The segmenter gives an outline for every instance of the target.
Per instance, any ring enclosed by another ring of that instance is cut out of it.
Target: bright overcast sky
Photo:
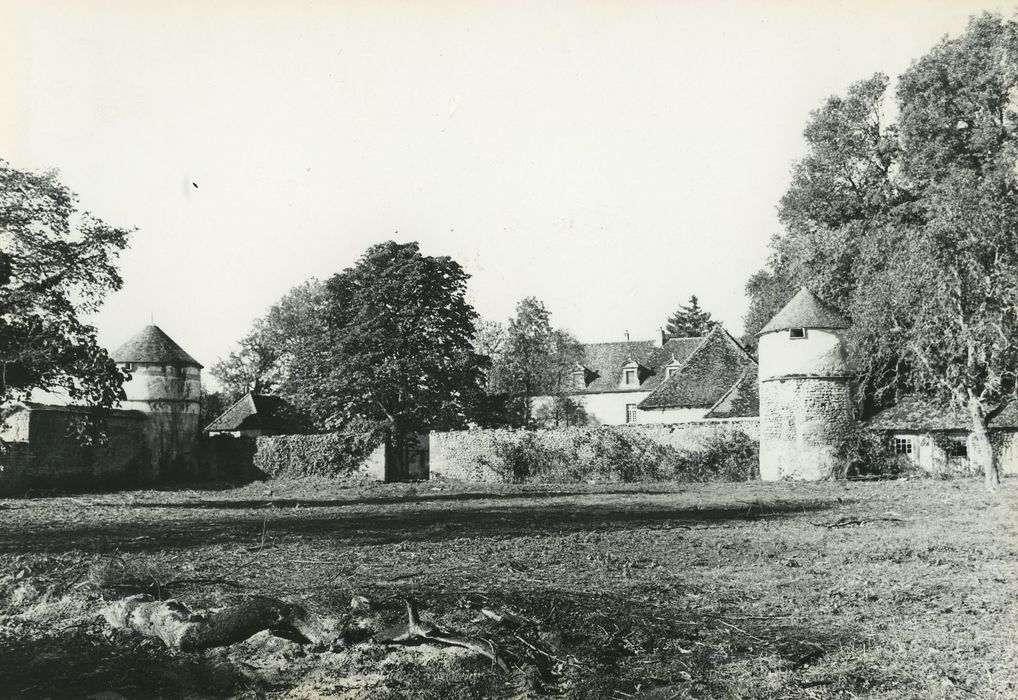
[[[57,168],[84,206],[113,224],[138,228],[122,261],[123,286],[95,320],[105,343],[115,347],[151,318],[205,365],[229,351],[254,318],[290,287],[311,276],[326,277],[352,264],[369,245],[387,239],[419,241],[426,254],[453,256],[471,273],[470,298],[483,317],[505,320],[521,297],[536,295],[553,311],[553,321],[586,341],[650,338],[675,307],[693,293],[734,333],[741,332],[745,280],[764,263],[768,238],[778,230],[775,208],[803,146],[801,134],[810,110],[851,83],[879,70],[896,76],[944,35],[962,31],[968,15],[989,8],[1011,13],[1010,6],[963,0],[922,1],[564,2],[197,0],[135,2],[0,0],[0,157],[23,169]]]

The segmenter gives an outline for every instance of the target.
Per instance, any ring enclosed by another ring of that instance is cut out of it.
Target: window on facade
[[[624,369],[624,384],[629,385],[633,385],[638,384],[637,371],[634,367],[633,369]]]
[[[967,442],[965,438],[961,437],[952,437],[949,440],[945,450],[950,457],[967,457],[968,455]]]
[[[805,328],[791,328],[789,331],[789,339],[806,339],[806,332]]]
[[[894,438],[894,450],[895,454],[902,454],[909,455],[913,454],[914,447],[912,438]]]
[[[637,419],[637,404],[626,404],[626,423],[635,423]]]

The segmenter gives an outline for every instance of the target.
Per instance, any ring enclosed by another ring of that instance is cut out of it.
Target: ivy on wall
[[[293,478],[311,476],[334,477],[350,476],[355,475],[367,458],[384,441],[381,433],[335,433],[304,435],[261,436],[257,438],[253,464],[268,478]]]
[[[742,481],[759,478],[759,444],[754,425],[700,424],[696,426],[607,426],[550,430],[478,430],[432,434],[432,471],[448,477],[470,480],[518,483],[535,481],[569,483],[587,482],[718,481]]]

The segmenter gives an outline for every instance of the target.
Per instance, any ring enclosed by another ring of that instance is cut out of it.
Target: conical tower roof
[[[147,325],[141,331],[113,352],[110,356],[117,362],[129,362],[163,364],[186,365],[202,368],[202,365],[186,352],[163,331],[157,325]]]
[[[763,328],[757,335],[794,328],[845,329],[851,325],[849,319],[835,307],[820,298],[806,287],[802,287],[799,291]]]

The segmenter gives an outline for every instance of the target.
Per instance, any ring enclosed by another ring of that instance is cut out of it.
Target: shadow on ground
[[[120,510],[81,508],[75,518],[31,522],[24,518],[12,518],[3,525],[0,546],[2,553],[93,551],[97,542],[104,542],[124,552],[150,552],[214,545],[250,545],[258,533],[267,532],[276,540],[288,537],[307,538],[362,546],[410,542],[437,542],[460,537],[509,538],[572,532],[686,528],[730,522],[794,517],[839,506],[836,500],[818,500],[748,504],[735,507],[693,507],[621,498],[615,503],[583,503],[583,496],[548,505],[517,507],[487,504],[485,496],[472,508],[467,501],[449,501],[449,507],[419,508],[414,501],[404,500],[406,508],[377,512],[350,512],[346,507],[292,508],[259,508],[248,513],[236,510],[195,512],[187,506],[166,505],[167,513],[159,513],[157,518],[132,516],[139,511],[127,506]]]

